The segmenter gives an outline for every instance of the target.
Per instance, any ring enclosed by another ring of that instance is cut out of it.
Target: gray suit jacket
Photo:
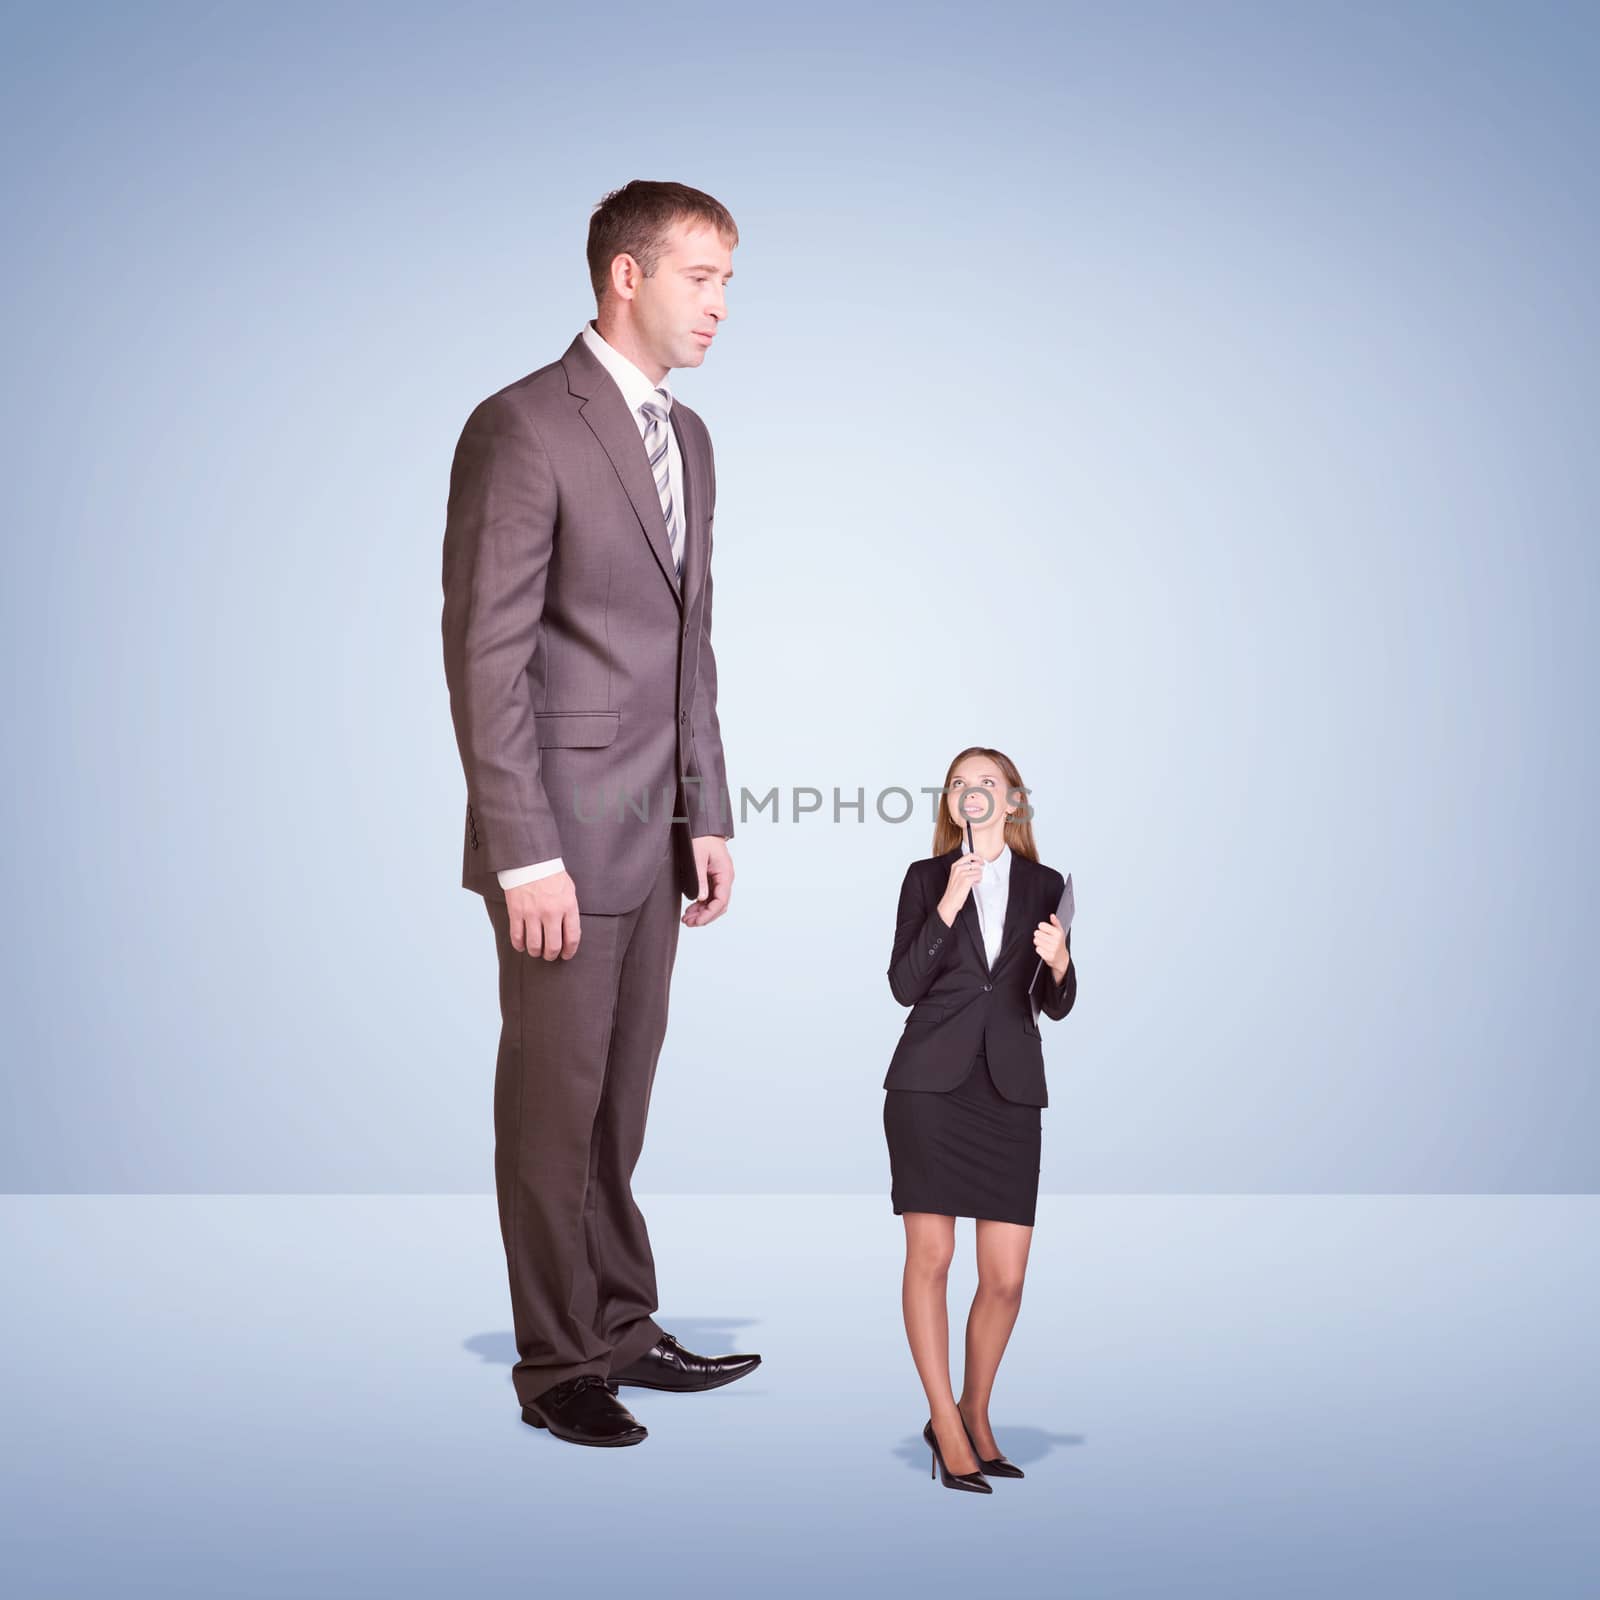
[[[443,553],[443,648],[452,717],[467,785],[462,885],[485,894],[501,894],[495,872],[560,855],[575,884],[581,912],[622,913],[642,904],[670,847],[685,896],[698,893],[690,837],[734,833],[717,710],[717,672],[711,645],[711,557],[716,478],[710,436],[700,417],[675,397],[671,409],[685,480],[685,551],[680,590],[662,510],[638,429],[615,382],[577,336],[562,357],[481,401],[464,424],[452,465]]]

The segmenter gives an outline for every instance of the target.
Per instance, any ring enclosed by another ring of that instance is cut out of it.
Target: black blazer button
[[[989,992],[992,988],[992,984],[986,982],[983,986],[984,992]]]

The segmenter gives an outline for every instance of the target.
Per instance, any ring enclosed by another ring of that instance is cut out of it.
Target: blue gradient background
[[[714,433],[719,469],[716,636],[731,777],[751,790],[937,784],[954,749],[981,740],[1013,752],[1034,792],[1043,858],[1076,876],[1082,1000],[1048,1036],[1044,1188],[1055,1191],[1590,1191],[1600,1175],[1594,1084],[1596,138],[1594,9],[1518,5],[551,9],[456,6],[6,8],[4,28],[6,667],[3,1187],[23,1191],[483,1191],[491,1186],[490,1088],[498,1023],[491,929],[457,879],[463,794],[438,649],[439,555],[450,452],[476,400],[560,354],[591,309],[581,248],[592,204],[630,176],[680,178],[724,199],[741,224],[727,328],[704,369],[674,380]],[[683,938],[641,1192],[882,1192],[881,1078],[902,1017],[884,982],[899,878],[930,830],[875,821],[746,822],[733,914]]]

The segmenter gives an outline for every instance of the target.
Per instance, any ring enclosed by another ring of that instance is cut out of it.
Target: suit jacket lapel
[[[958,921],[965,928],[971,945],[981,964],[992,973],[1011,953],[1012,947],[1026,927],[1028,899],[1032,886],[1031,876],[1019,853],[1013,849],[1010,854],[1006,912],[1004,919],[1000,946],[993,968],[988,964],[980,917],[976,905],[976,890],[970,892],[958,915]],[[952,859],[962,853],[959,844],[951,853]]]
[[[584,344],[581,336],[576,336],[562,359],[571,393],[584,400],[579,411],[608,456],[628,496],[645,537],[670,587],[682,602],[661,504],[643,447],[640,433],[616,384]],[[687,573],[692,528],[686,491],[685,520],[685,567]],[[685,454],[685,478],[689,471]]]
[[[1010,956],[1019,937],[1028,928],[1027,915],[1033,884],[1031,869],[1034,863],[1011,850],[1007,905],[1004,919],[1001,946],[995,965],[997,967]]]
[[[1011,853],[1007,903],[999,952],[992,968],[988,965],[975,892],[969,893],[956,919],[965,929],[971,946],[981,965],[992,973],[1028,941],[1033,923],[1030,918],[1035,885],[1032,862],[1013,849]],[[959,845],[949,855],[952,860],[962,852]]]
[[[692,606],[708,565],[708,545],[706,520],[701,513],[699,486],[701,464],[695,443],[691,442],[692,431],[679,427],[678,408],[675,402],[668,415],[678,441],[684,486],[684,510],[685,542],[681,591],[683,607],[686,613]],[[670,545],[668,568],[670,573]]]
[[[966,930],[970,944],[974,951],[980,964],[987,970],[987,961],[981,928],[981,923],[977,912],[974,893],[969,893],[958,914],[958,920]]]

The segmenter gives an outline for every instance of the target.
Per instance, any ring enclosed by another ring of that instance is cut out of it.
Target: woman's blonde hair
[[[1003,837],[1005,845],[1015,852],[1035,861],[1039,859],[1033,835],[1027,792],[1015,763],[1004,752],[988,747],[968,747],[957,754],[950,762],[945,776],[939,809],[934,828],[932,855],[937,856],[957,846],[964,838],[964,829],[951,818],[947,803],[950,786],[957,769],[963,761],[975,756],[990,759],[1000,771],[1006,783],[1006,792],[1001,803],[1016,801],[1020,810],[1005,819]]]

